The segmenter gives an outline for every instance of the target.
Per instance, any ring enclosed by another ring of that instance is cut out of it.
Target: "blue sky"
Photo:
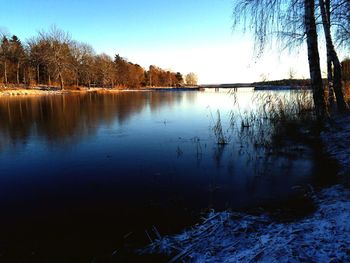
[[[83,38],[84,41],[109,40],[124,42],[128,41],[135,42],[139,40],[146,40],[146,43],[155,39],[161,42],[166,42],[179,39],[192,39],[197,40],[206,38],[208,32],[219,37],[223,32],[230,33],[231,13],[231,0],[190,0],[170,1],[150,0],[146,1],[136,0],[59,0],[13,0],[4,2],[2,10],[2,23],[7,22],[10,29],[29,35],[39,29],[48,26],[53,23],[68,30],[77,38]],[[98,39],[97,34],[102,34],[102,39]]]
[[[23,40],[36,35],[37,31],[47,29],[53,24],[66,31],[70,32],[73,39],[91,44],[98,53],[104,52],[112,56],[117,53],[146,68],[151,64],[175,71],[179,71],[185,74],[192,71],[198,74],[201,83],[217,83],[257,81],[264,76],[271,79],[286,77],[292,67],[299,77],[307,77],[306,58],[303,49],[300,56],[279,55],[275,52],[268,52],[261,60],[255,61],[253,57],[253,45],[251,39],[238,31],[232,32],[232,0],[180,0],[176,1],[156,0],[62,0],[0,0],[1,8],[0,26],[11,34],[15,34]]]

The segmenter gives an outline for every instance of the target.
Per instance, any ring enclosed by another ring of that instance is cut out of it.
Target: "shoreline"
[[[123,91],[124,90],[116,89],[94,88],[89,88],[91,89],[86,88],[72,89],[66,89],[62,90],[54,88],[45,88],[35,87],[33,88],[4,88],[0,89],[0,97],[9,97],[30,96],[52,95],[72,94],[76,94],[93,93],[97,92],[98,93],[115,93]]]
[[[53,95],[71,94],[75,94],[96,93],[101,94],[114,93],[127,92],[144,91],[142,92],[149,91],[196,91],[203,90],[198,87],[144,87],[137,89],[122,89],[100,88],[94,88],[80,87],[75,89],[69,88],[61,90],[61,89],[46,87],[19,88],[13,87],[15,88],[0,88],[0,97],[7,97],[30,96]]]
[[[141,255],[160,254],[170,257],[170,262],[182,261],[187,262],[284,262],[291,261],[341,262],[350,261],[350,224],[350,190],[349,186],[350,160],[350,141],[344,138],[350,138],[350,116],[337,116],[325,128],[320,137],[325,148],[325,154],[339,163],[338,174],[341,180],[337,184],[323,188],[319,191],[315,191],[311,188],[309,192],[305,192],[315,204],[317,208],[315,212],[302,218],[288,222],[280,222],[273,219],[268,214],[252,215],[248,213],[240,213],[232,211],[210,212],[202,221],[178,234],[160,237],[148,246],[138,251]]]

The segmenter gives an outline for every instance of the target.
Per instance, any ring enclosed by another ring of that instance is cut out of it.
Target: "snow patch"
[[[338,262],[350,261],[350,191],[340,186],[334,186],[319,193],[318,201],[319,209],[314,215],[296,222],[288,223],[276,223],[266,215],[256,216],[230,212],[210,213],[202,223],[178,235],[160,238],[146,248],[143,252],[168,254],[171,258],[170,262],[184,261],[189,262],[296,262],[304,261],[323,262]]]

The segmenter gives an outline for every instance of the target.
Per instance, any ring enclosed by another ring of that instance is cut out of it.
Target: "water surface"
[[[159,91],[155,92],[123,92],[116,94],[63,95],[42,97],[0,98],[0,202],[1,214],[0,253],[4,258],[63,260],[83,260],[88,262],[110,256],[125,247],[129,243],[143,244],[148,241],[145,232],[155,226],[161,234],[174,233],[198,221],[201,214],[211,209],[237,209],[259,205],[263,201],[286,198],[291,194],[293,186],[311,183],[315,181],[315,171],[319,169],[310,151],[305,151],[298,156],[272,156],[259,152],[253,152],[253,147],[243,143],[237,131],[239,125],[230,123],[230,113],[233,109],[236,117],[254,109],[253,91],[237,92],[239,107],[233,101],[233,97],[225,92],[205,91],[171,92]],[[218,145],[213,130],[217,117],[217,110],[219,110],[225,135],[230,143],[224,146]]]

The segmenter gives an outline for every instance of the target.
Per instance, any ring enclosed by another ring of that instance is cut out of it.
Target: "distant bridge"
[[[253,83],[233,83],[231,84],[217,84],[209,85],[211,84],[206,85],[202,85],[198,86],[201,88],[212,89],[218,89],[220,88],[225,89],[229,89],[246,88],[255,88],[257,85]]]
[[[219,84],[209,85],[211,84],[205,85],[199,85],[198,88],[213,89],[217,90],[222,89],[232,89],[236,90],[244,88],[250,88],[256,90],[287,90],[304,89],[308,89],[311,87],[307,86],[287,85],[272,85],[253,83],[232,83],[230,84]]]

